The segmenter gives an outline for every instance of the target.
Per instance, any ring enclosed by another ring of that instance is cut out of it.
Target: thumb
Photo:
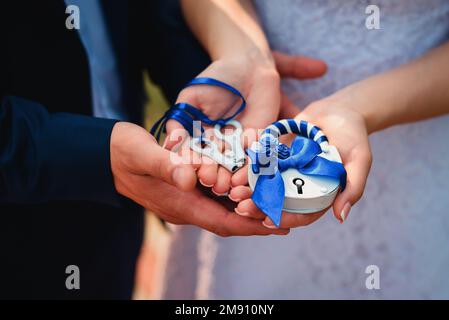
[[[276,51],[273,52],[273,57],[275,61],[277,70],[282,78],[310,79],[311,79],[323,76],[327,71],[327,66],[325,62],[321,60],[298,55],[289,55]]]
[[[145,149],[145,153],[142,158],[146,163],[143,165],[145,173],[152,176],[152,177],[160,179],[178,188],[183,191],[189,191],[195,188],[196,182],[196,174],[192,165],[184,162],[186,160],[175,153],[165,149],[157,144],[155,140]]]
[[[166,127],[166,135],[165,140],[163,144],[163,148],[170,150],[174,150],[178,149],[175,147],[180,147],[185,140],[189,135],[189,134],[185,128],[177,121],[172,119],[171,119],[167,122]]]

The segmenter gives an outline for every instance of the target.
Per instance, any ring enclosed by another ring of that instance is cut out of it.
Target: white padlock
[[[283,211],[303,214],[319,212],[331,206],[339,191],[340,183],[339,179],[320,176],[312,176],[303,174],[296,169],[291,168],[281,173],[285,189],[285,196],[284,200]],[[320,145],[323,152],[317,156],[342,164],[342,160],[336,147],[328,144],[327,139],[322,131],[317,127],[304,121],[298,122],[294,125],[291,119],[289,120],[281,120],[267,128],[264,132],[270,131],[279,136],[283,134],[291,133],[295,133],[314,140]],[[254,190],[258,179],[260,175],[253,172],[250,161],[248,168],[248,177],[250,188]]]

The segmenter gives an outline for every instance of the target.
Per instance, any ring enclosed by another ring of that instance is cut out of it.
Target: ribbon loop
[[[220,87],[234,94],[240,98],[242,102],[238,109],[231,116],[214,120],[210,118],[199,109],[194,106],[184,102],[177,103],[168,110],[153,126],[149,132],[159,141],[162,133],[166,131],[166,122],[171,119],[178,121],[188,132],[193,137],[193,121],[197,120],[212,126],[219,124],[221,126],[225,126],[229,121],[233,119],[245,109],[246,105],[246,101],[242,94],[235,88],[227,84],[216,79],[205,77],[196,78],[189,82],[184,88],[195,85],[211,85]],[[201,125],[201,133],[204,133],[204,129]]]

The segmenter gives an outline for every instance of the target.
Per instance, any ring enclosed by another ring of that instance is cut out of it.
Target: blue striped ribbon
[[[253,194],[251,198],[260,210],[270,217],[274,224],[279,227],[281,221],[282,211],[285,195],[285,189],[283,179],[281,173],[291,168],[297,169],[301,173],[305,175],[333,178],[338,180],[343,191],[345,187],[347,174],[344,166],[339,162],[331,161],[319,156],[328,145],[328,139],[319,128],[304,121],[298,122],[292,119],[277,121],[264,130],[258,143],[255,147],[247,150],[248,155],[252,163],[251,169],[254,174],[259,174]],[[279,143],[278,137],[282,135],[292,133],[299,135],[294,140],[291,147]]]

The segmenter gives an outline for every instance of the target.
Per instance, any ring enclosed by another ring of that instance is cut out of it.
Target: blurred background
[[[134,299],[142,300],[145,299],[159,299],[161,296],[163,280],[162,276],[164,272],[167,255],[170,239],[170,232],[166,225],[163,224],[157,216],[150,212],[145,215],[145,233],[140,255],[137,262],[134,295]],[[145,90],[148,97],[144,112],[145,118],[145,127],[149,130],[154,122],[160,118],[169,107],[168,103],[160,89],[152,82],[148,74],[144,74]]]

